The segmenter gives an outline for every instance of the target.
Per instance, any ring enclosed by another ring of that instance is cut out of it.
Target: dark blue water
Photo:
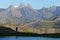
[[[41,37],[24,37],[16,36],[18,37],[14,36],[9,36],[7,37],[0,37],[0,40],[60,40],[60,38],[53,38]]]

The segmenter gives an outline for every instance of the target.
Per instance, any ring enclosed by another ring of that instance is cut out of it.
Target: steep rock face
[[[41,13],[31,8],[32,7],[28,4],[26,7],[24,4],[22,4],[18,7],[17,7],[13,5],[9,6],[7,9],[4,10],[6,11],[0,12],[1,17],[0,15],[1,24],[2,23],[7,23],[6,20],[9,20],[8,24],[9,22],[12,23],[18,22],[17,23],[22,20],[20,19],[23,19],[23,22],[25,19],[25,22],[27,18],[29,22],[29,20],[31,20],[30,23],[32,20],[43,19],[41,17],[43,16],[40,14]],[[14,22],[14,21],[15,21],[16,22]]]
[[[25,6],[22,2],[19,6],[19,8],[24,8]]]
[[[31,23],[33,24],[30,25],[35,27],[38,26],[38,27],[43,25],[45,24],[41,22],[42,21],[48,21],[46,20],[51,21],[53,21],[59,17],[60,17],[60,7],[57,7],[53,6],[49,8],[47,8],[43,7],[43,8],[38,10],[34,9],[29,5],[31,4],[27,4],[27,6],[25,6],[22,2],[18,7],[13,5],[10,6],[6,9],[0,9],[0,23],[6,23],[10,24],[11,22],[11,24],[24,25],[30,23]],[[36,20],[37,21],[41,21],[40,22],[37,22],[36,24]],[[35,23],[33,23],[31,22],[35,22]]]
[[[53,6],[47,9],[51,12],[52,12],[56,11],[57,7],[55,6]]]
[[[53,13],[51,12],[46,8],[41,8],[43,9],[37,10],[42,13],[43,16],[41,16],[45,19],[47,19],[53,16]]]
[[[38,10],[38,11],[42,13],[43,17],[44,18],[50,20],[54,20],[60,16],[60,6],[56,7],[58,6],[53,6],[49,8],[47,8],[43,7],[42,9]]]
[[[60,6],[58,6],[54,12],[54,13],[56,16],[60,16]]]

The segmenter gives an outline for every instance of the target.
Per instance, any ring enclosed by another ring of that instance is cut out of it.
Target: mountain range
[[[35,9],[30,6],[30,4],[26,4],[28,5],[26,7],[22,2],[18,7],[13,5],[11,5],[7,8],[6,9],[2,8],[0,8],[0,24],[13,24],[17,25],[24,26],[36,27],[40,27],[41,25],[41,27],[46,25],[47,22],[48,26],[50,21],[52,23],[49,25],[53,25],[55,28],[55,26],[59,27],[60,25],[60,20],[59,22],[60,18],[60,6],[53,6],[48,8],[44,7],[43,7],[40,9]]]

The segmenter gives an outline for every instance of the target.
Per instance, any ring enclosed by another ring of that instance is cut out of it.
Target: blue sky
[[[49,7],[54,5],[55,6],[60,6],[60,0],[0,0],[0,8],[6,8],[10,6],[11,5],[15,5],[19,6],[21,2],[22,4],[23,2],[26,6],[28,2],[33,8],[38,9],[42,8],[44,6],[45,7]]]

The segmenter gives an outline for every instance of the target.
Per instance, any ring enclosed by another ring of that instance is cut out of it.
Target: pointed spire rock
[[[11,10],[15,10],[17,7],[18,6],[10,5],[8,9]]]
[[[10,4],[9,8],[13,8],[15,6],[11,5]]]
[[[50,7],[48,10],[53,11],[55,11],[57,7],[55,6]]]
[[[19,6],[11,5],[10,4],[9,8],[17,8]]]
[[[51,6],[53,7],[49,7],[52,9],[56,9],[56,6]]]
[[[28,8],[32,8],[30,4],[28,2],[27,6]]]
[[[19,7],[20,8],[24,8],[25,6],[22,2]]]

